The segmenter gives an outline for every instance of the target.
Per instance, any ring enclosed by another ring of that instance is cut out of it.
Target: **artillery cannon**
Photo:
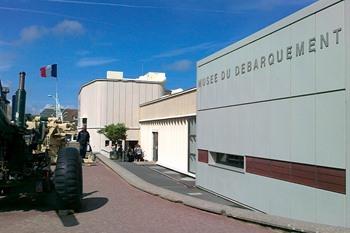
[[[56,164],[59,150],[67,146],[68,142],[72,135],[77,135],[77,130],[75,124],[70,123],[66,122],[63,122],[59,119],[55,117],[50,117],[45,119],[46,125],[45,129],[46,129],[45,137],[44,137],[42,142],[37,148],[37,150],[43,152],[47,152],[51,159],[51,164]],[[40,125],[42,120],[41,116],[37,116],[32,119],[26,121],[26,125],[28,130],[35,130],[40,129]]]
[[[26,93],[24,88],[25,82],[25,73],[21,71],[20,76],[19,87],[12,99],[12,117],[11,122],[8,118],[8,106],[9,102],[7,98],[8,89],[2,87],[0,82],[0,195],[7,195],[10,191],[33,192],[49,192],[55,190],[60,209],[79,209],[82,197],[82,165],[78,150],[76,148],[64,147],[59,150],[55,170],[51,171],[51,158],[47,144],[47,137],[52,137],[58,130],[50,130],[49,126],[52,120],[36,118],[32,123],[28,122],[28,127],[26,127],[25,116],[25,107]],[[51,129],[58,129],[55,127],[51,127]],[[61,148],[63,144],[56,147]]]

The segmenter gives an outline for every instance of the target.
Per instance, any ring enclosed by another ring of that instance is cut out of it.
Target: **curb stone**
[[[226,216],[235,219],[283,230],[291,232],[312,233],[349,233],[350,229],[348,228],[338,227],[301,221],[277,216],[270,215],[249,210],[219,204],[174,192],[149,183],[140,178],[103,155],[97,153],[97,158],[104,164],[115,172],[133,187],[155,196],[158,196],[164,199],[177,203],[181,203],[185,205],[205,211]]]

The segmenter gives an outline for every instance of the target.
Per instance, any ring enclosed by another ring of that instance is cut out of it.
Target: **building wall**
[[[151,161],[153,160],[153,132],[158,132],[158,159],[157,164],[185,174],[193,176],[193,174],[188,172],[188,162],[189,150],[188,146],[189,142],[189,128],[188,121],[195,116],[196,108],[196,89],[192,89],[180,93],[162,97],[162,98],[143,104],[140,108],[140,121],[141,147],[144,151],[145,159]]]
[[[198,147],[202,154],[197,165],[197,185],[238,201],[270,214],[327,224],[350,227],[349,163],[349,80],[349,18],[350,0],[344,1],[320,1],[276,23],[265,29],[198,62],[197,67],[197,126]],[[223,169],[214,163],[210,151],[245,156],[245,169],[238,171]],[[298,53],[301,47],[304,42],[304,54]],[[283,61],[277,58],[283,54]],[[328,44],[324,42],[328,37]]]
[[[81,89],[79,96],[79,125],[83,122],[80,120],[86,116],[88,129],[91,135],[91,144],[94,150],[98,151],[105,150],[109,151],[111,146],[105,147],[105,142],[106,138],[102,135],[98,134],[97,131],[105,126],[105,125],[115,123],[125,123],[129,129],[127,132],[127,140],[139,140],[139,105],[141,104],[158,98],[164,94],[164,90],[163,83],[159,82],[154,82],[127,80],[114,80],[103,79],[99,80],[96,80],[83,86]]]
[[[163,118],[167,118],[177,116],[183,116],[191,114],[195,114],[196,110],[196,93],[195,89],[189,89],[191,90],[184,91],[180,93],[169,96],[165,96],[159,99],[152,102],[141,105],[140,112],[140,120],[159,119]]]
[[[182,118],[178,119],[169,119],[156,121],[146,122],[141,122],[141,147],[144,152],[145,159],[149,161],[153,161],[153,132],[158,132],[158,159],[157,164],[171,169],[182,173],[192,175],[188,171],[188,122],[186,118]]]
[[[346,33],[346,38],[348,38],[346,44],[346,75],[348,78],[346,82],[346,90],[347,88],[346,97],[347,102],[346,113],[346,119],[347,125],[345,126],[346,130],[346,147],[347,155],[346,159],[347,167],[346,173],[347,171],[346,178],[346,191],[348,198],[347,202],[346,203],[346,209],[348,210],[345,214],[345,216],[347,220],[347,225],[349,228],[350,224],[350,190],[350,100],[350,83],[349,79],[350,75],[350,47],[349,43],[350,33],[350,15],[349,13],[345,13],[345,28],[347,29],[345,33]],[[350,12],[350,5],[349,1],[345,1],[345,12]]]

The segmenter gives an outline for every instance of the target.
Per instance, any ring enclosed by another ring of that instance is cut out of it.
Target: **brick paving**
[[[81,212],[66,216],[58,216],[55,210],[54,197],[51,195],[23,197],[14,197],[8,198],[0,197],[0,232],[18,232],[25,233],[34,232],[38,233],[43,232],[47,233],[52,232],[87,232],[91,233],[124,232],[139,232],[148,233],[165,232],[169,233],[188,232],[199,232],[203,233],[222,232],[243,232],[251,233],[258,232],[264,233],[271,232],[280,232],[270,228],[257,225],[251,224],[195,209],[178,203],[174,203],[143,192],[131,186],[123,180],[111,170],[100,163],[96,166],[84,167],[83,171],[84,175],[84,190],[85,196],[83,202],[83,207]]]

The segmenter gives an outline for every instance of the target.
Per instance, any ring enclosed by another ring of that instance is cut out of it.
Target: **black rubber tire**
[[[82,164],[79,152],[76,148],[68,147],[67,148],[63,148],[59,151],[57,161],[54,178],[54,182],[57,198],[59,209],[72,209],[77,211],[80,210],[83,191]]]

